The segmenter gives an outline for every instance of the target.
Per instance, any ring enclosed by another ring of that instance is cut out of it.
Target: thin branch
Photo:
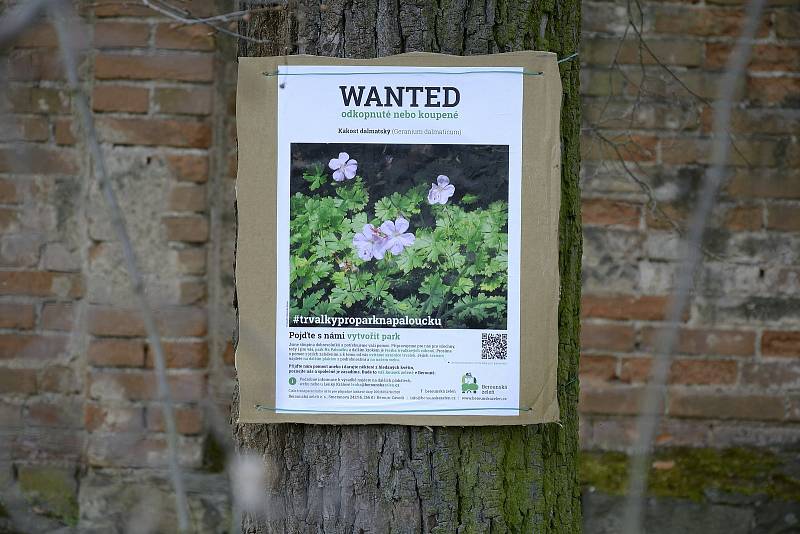
[[[753,41],[760,21],[764,0],[750,0],[747,7],[747,19],[741,35],[727,62],[725,74],[720,82],[719,95],[714,111],[712,134],[713,143],[711,165],[691,219],[686,245],[686,255],[678,273],[676,292],[670,302],[667,318],[667,327],[657,340],[654,365],[641,402],[637,422],[637,437],[632,456],[626,504],[623,519],[623,532],[630,534],[642,533],[643,511],[654,438],[664,410],[666,393],[665,386],[679,334],[679,325],[692,293],[694,285],[694,276],[702,262],[701,246],[709,218],[714,206],[719,189],[724,179],[731,148],[731,139],[728,133],[737,83],[745,71],[750,55]]]
[[[135,252],[118,201],[108,174],[95,127],[94,120],[78,78],[77,64],[74,54],[73,44],[77,35],[69,25],[72,14],[70,5],[64,0],[53,0],[48,8],[56,31],[69,87],[73,95],[76,108],[93,162],[100,189],[108,205],[112,224],[122,247],[125,262],[135,298],[139,308],[150,345],[153,349],[159,399],[162,406],[168,445],[169,470],[176,496],[178,527],[180,532],[187,532],[189,528],[188,504],[179,462],[178,439],[173,404],[166,373],[165,358],[157,325],[146,296],[143,277],[138,267]]]
[[[281,6],[285,4],[282,0],[276,1],[273,6],[249,10],[242,10],[204,18],[193,17],[187,12],[171,4],[164,0],[141,0],[143,5],[157,12],[182,24],[189,25],[202,24],[206,25],[219,32],[232,37],[259,44],[269,43],[271,40],[253,38],[235,31],[230,30],[222,24],[226,22],[236,21],[246,19],[254,12],[272,9],[276,6]]]

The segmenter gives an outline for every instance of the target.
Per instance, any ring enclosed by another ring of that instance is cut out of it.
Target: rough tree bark
[[[262,453],[267,471],[267,512],[264,517],[245,516],[244,532],[297,533],[471,533],[476,532],[565,533],[581,531],[580,497],[577,479],[577,418],[581,235],[578,182],[579,160],[579,123],[578,62],[573,60],[560,65],[564,92],[562,115],[562,195],[560,221],[559,394],[562,423],[522,427],[449,427],[266,425],[241,424],[234,427],[238,448]],[[240,56],[261,56],[299,53],[364,58],[414,51],[428,51],[455,54],[483,54],[525,49],[549,50],[563,58],[579,49],[580,0],[328,0],[289,0],[287,5],[254,13],[241,30],[248,36],[271,40],[267,45],[240,41]],[[234,413],[238,407],[238,394],[234,393]]]

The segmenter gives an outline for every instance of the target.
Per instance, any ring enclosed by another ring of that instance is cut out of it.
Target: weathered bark
[[[522,427],[446,427],[269,425],[235,424],[236,442],[241,449],[262,452],[267,470],[267,513],[262,517],[247,516],[244,521],[244,532],[297,533],[390,533],[395,532],[468,533],[477,532],[564,533],[580,531],[580,496],[577,478],[578,382],[581,233],[578,182],[579,158],[578,61],[561,64],[564,93],[562,116],[562,195],[560,221],[559,392],[562,423]],[[240,56],[257,56],[298,53],[363,58],[413,51],[428,51],[455,54],[483,54],[525,49],[550,50],[563,57],[579,49],[580,0],[434,0],[333,0],[321,5],[318,0],[291,0],[287,6],[253,15],[241,29],[249,36],[272,40],[267,46],[240,41]]]

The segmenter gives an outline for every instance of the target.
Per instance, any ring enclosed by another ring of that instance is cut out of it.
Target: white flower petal
[[[402,217],[398,217],[395,222],[395,231],[397,234],[401,234],[407,230],[409,226],[409,221]]]
[[[395,223],[392,221],[385,221],[385,222],[381,224],[380,229],[383,233],[390,236],[394,234],[395,232]]]
[[[398,240],[406,247],[413,245],[415,242],[415,235],[411,233],[404,233],[397,237]]]
[[[439,175],[437,178],[437,183],[439,187],[443,187],[449,184],[450,182],[448,177],[444,175]]]

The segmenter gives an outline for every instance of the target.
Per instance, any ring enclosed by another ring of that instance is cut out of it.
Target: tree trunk
[[[244,532],[297,533],[463,533],[482,532],[561,533],[581,531],[580,496],[577,474],[579,319],[581,240],[578,179],[579,163],[579,125],[578,60],[561,64],[563,89],[562,130],[562,192],[560,222],[560,277],[558,394],[562,423],[531,426],[488,427],[326,426],[291,424],[236,424],[234,430],[238,448],[262,452],[267,472],[267,508],[265,516],[245,516]],[[241,30],[248,36],[271,40],[267,45],[240,41],[241,56],[260,56],[296,53],[364,58],[421,50],[452,54],[484,54],[526,49],[549,50],[564,58],[578,50],[580,26],[580,0],[499,1],[442,0],[331,0],[323,5],[317,0],[289,0],[289,4],[253,13]],[[234,418],[238,409],[238,391],[234,395]]]

